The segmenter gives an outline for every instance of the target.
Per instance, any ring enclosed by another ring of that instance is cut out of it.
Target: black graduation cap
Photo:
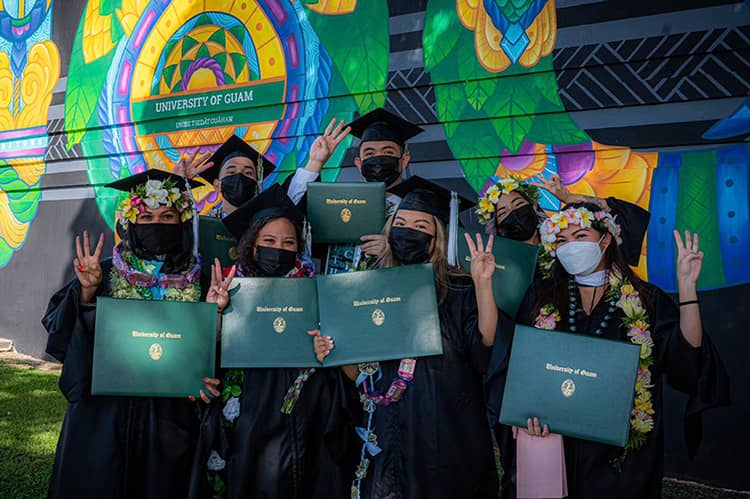
[[[211,183],[218,178],[221,167],[227,160],[237,156],[246,157],[252,160],[256,167],[262,162],[263,178],[266,178],[276,167],[273,163],[243,140],[235,135],[231,135],[227,141],[221,146],[215,152],[207,161],[213,162],[213,166],[207,170],[203,172],[200,176],[208,182]]]
[[[413,176],[389,190],[390,192],[402,198],[398,209],[421,211],[435,216],[448,226],[450,214],[451,191],[442,187],[419,176]],[[458,209],[459,213],[474,206],[476,203],[458,195]]]
[[[288,218],[300,229],[304,222],[304,217],[280,185],[274,184],[247,202],[230,214],[223,218],[223,223],[234,236],[239,240],[247,229],[257,220],[272,216]]]
[[[382,108],[377,108],[354,121],[349,124],[352,135],[361,139],[361,142],[374,141],[391,141],[396,143],[403,147],[406,142],[411,138],[423,132],[422,128],[411,123],[389,112]]]
[[[173,173],[158,169],[149,169],[145,171],[125,178],[120,179],[105,185],[107,187],[126,192],[130,192],[132,189],[141,184],[145,184],[149,180],[156,180],[163,181],[169,179],[173,181],[178,188],[183,189],[185,184],[186,178]],[[193,180],[188,180],[190,187],[195,188],[203,185]]]

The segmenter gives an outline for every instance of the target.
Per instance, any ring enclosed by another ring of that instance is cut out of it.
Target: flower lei
[[[616,273],[609,278],[609,287],[605,295],[606,299],[616,302],[616,307],[622,310],[624,314],[622,325],[628,330],[627,335],[631,343],[639,345],[641,351],[635,387],[634,403],[631,415],[631,430],[623,453],[611,462],[619,471],[626,458],[629,451],[641,448],[646,442],[647,434],[653,430],[654,425],[653,416],[655,412],[652,394],[650,390],[653,386],[650,368],[653,364],[652,352],[654,344],[650,329],[649,319],[639,294],[628,280]],[[541,308],[535,322],[535,327],[547,330],[554,330],[561,318],[557,309],[550,303]]]
[[[245,379],[245,369],[233,368],[226,371],[223,378],[222,402],[224,406],[222,410],[223,424],[224,428],[230,429],[234,426],[234,422],[240,414],[240,399]],[[219,499],[225,497],[226,487],[222,473],[225,467],[226,463],[216,450],[212,450],[207,462],[208,480],[213,490],[213,499]],[[282,402],[280,412],[287,415],[292,413],[305,383],[316,370],[315,368],[301,368],[297,377],[288,390]],[[309,264],[298,260],[293,268],[285,277],[291,278],[312,277],[315,273]]]
[[[517,191],[534,200],[538,201],[541,197],[538,188],[524,182],[522,178],[516,175],[511,175],[510,177],[500,179],[486,190],[483,196],[480,197],[475,212],[483,225],[487,225],[495,219],[496,205],[501,195]]]
[[[183,223],[194,216],[193,200],[190,192],[180,189],[172,179],[158,180],[152,179],[133,188],[125,198],[118,204],[118,218],[124,229],[130,223],[135,223],[139,213],[144,213],[147,208],[155,209],[160,206],[174,207],[178,212]]]
[[[110,275],[110,285],[113,298],[130,299],[138,299],[153,300],[154,296],[151,287],[138,285],[137,280],[127,278],[134,273],[138,273],[152,275],[155,269],[154,265],[138,258],[130,251],[123,248],[121,242],[114,249],[114,258],[118,263],[111,268]],[[182,287],[172,286],[163,286],[162,299],[170,301],[186,301],[195,302],[200,300],[201,292],[199,278],[200,264],[195,264],[187,271],[174,275],[163,275],[160,280],[166,283],[183,283]],[[189,276],[196,274],[194,280]]]

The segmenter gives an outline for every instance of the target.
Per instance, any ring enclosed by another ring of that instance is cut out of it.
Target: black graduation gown
[[[654,419],[654,429],[648,433],[645,445],[638,450],[630,451],[620,472],[609,463],[623,453],[621,448],[574,438],[564,437],[569,497],[579,499],[589,498],[640,499],[661,497],[664,454],[664,436],[662,403],[664,382],[690,396],[685,415],[685,435],[689,451],[694,452],[700,440],[701,424],[700,414],[703,410],[728,403],[729,389],[726,371],[709,337],[704,332],[702,347],[694,348],[683,337],[679,324],[679,311],[672,299],[656,286],[645,283],[646,293],[644,300],[652,304],[654,316],[651,322],[651,330],[654,343],[652,372]],[[498,424],[495,428],[504,470],[502,498],[515,498],[515,446],[510,427]],[[496,395],[490,403],[490,412],[497,422],[514,327],[506,317],[502,321],[500,334],[507,345],[507,354],[498,369],[488,375],[488,391]],[[537,291],[546,281],[536,281],[525,297],[518,314],[519,323],[533,325]],[[588,319],[579,319],[577,327],[582,334],[592,334],[603,320],[609,303],[601,299]],[[628,342],[626,329],[620,326],[623,313],[618,308],[601,337]]]
[[[348,498],[349,487],[347,482],[354,465],[353,458],[348,460],[339,452],[345,452],[333,442],[353,426],[340,412],[344,402],[339,397],[339,372],[322,369],[316,370],[305,383],[292,413],[286,416],[280,410],[284,397],[299,374],[299,369],[281,368],[277,369],[246,369],[240,400],[240,414],[229,427],[217,421],[226,433],[227,449],[223,449],[227,461],[225,479],[228,499],[319,498]]]
[[[68,404],[57,447],[48,494],[50,498],[174,499],[191,497],[188,491],[192,479],[196,478],[195,459],[200,422],[198,405],[186,399],[166,398],[139,398],[94,396],[90,395],[95,313],[95,304],[80,304],[80,282],[75,279],[52,296],[42,323],[49,334],[46,351],[63,364],[59,386]],[[102,262],[103,281],[96,296],[110,296],[109,279],[111,260]]]
[[[392,498],[416,499],[496,498],[498,485],[491,438],[482,389],[482,377],[486,369],[490,349],[482,345],[477,323],[478,315],[474,289],[469,278],[453,279],[446,298],[439,307],[443,355],[417,359],[414,378],[401,400],[389,406],[377,406],[374,415],[374,430],[382,453],[369,457],[370,463],[366,478],[362,482],[362,497],[367,499]],[[383,376],[375,387],[384,392],[396,376],[400,361],[381,362]]]

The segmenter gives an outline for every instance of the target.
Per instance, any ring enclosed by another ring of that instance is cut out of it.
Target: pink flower
[[[556,321],[554,315],[548,315],[540,316],[538,320],[536,325],[538,329],[553,330],[556,325]]]

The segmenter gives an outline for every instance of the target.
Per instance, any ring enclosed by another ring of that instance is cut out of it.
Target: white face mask
[[[601,260],[603,253],[600,247],[600,243],[604,237],[603,235],[599,242],[587,241],[575,241],[567,243],[557,248],[556,253],[558,259],[566,271],[570,274],[576,276],[587,276],[596,270]]]

